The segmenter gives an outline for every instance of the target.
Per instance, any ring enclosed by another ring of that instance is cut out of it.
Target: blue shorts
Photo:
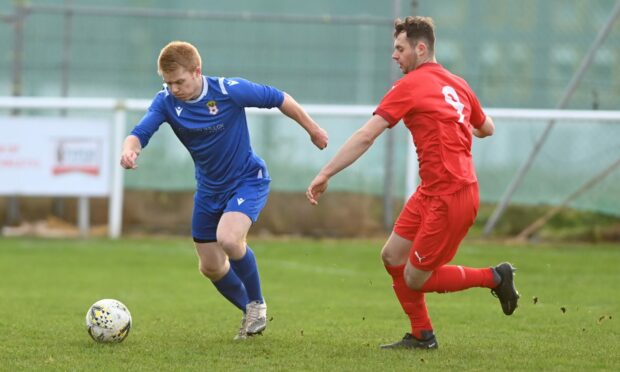
[[[192,234],[195,242],[215,242],[217,227],[223,213],[228,212],[240,212],[246,215],[255,223],[261,211],[264,207],[268,198],[270,179],[268,178],[255,179],[247,179],[241,182],[235,189],[219,194],[209,194],[200,188],[195,192],[194,199],[194,206],[192,220]]]

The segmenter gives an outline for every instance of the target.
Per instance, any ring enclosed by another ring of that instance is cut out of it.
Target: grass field
[[[469,242],[464,244],[453,263],[485,267],[508,259],[519,268],[516,280],[523,299],[513,317],[503,316],[498,301],[482,288],[457,293],[426,295],[440,347],[437,351],[383,351],[377,345],[401,338],[409,325],[392,292],[391,283],[378,258],[381,241],[255,240],[252,245],[258,258],[271,320],[265,334],[242,343],[232,341],[241,314],[217,294],[212,285],[200,276],[190,240],[161,238],[157,239],[106,241],[0,239],[0,370],[178,370],[288,370],[381,371],[422,369],[439,370],[617,370],[620,366],[620,247],[608,245],[570,246],[512,246]],[[115,345],[96,344],[88,337],[83,323],[86,309],[100,298],[116,298],[124,302],[132,312],[134,327],[126,341]]]

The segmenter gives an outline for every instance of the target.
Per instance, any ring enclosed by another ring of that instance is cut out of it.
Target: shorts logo
[[[237,198],[237,202],[239,206],[240,205],[246,200],[242,198],[241,198]]]
[[[217,106],[215,101],[212,100],[207,102],[206,106],[209,110],[209,112],[211,115],[215,115],[217,114],[219,110]]]
[[[420,264],[424,258],[425,257],[420,256],[417,251],[414,251],[414,253],[417,258],[419,262]]]

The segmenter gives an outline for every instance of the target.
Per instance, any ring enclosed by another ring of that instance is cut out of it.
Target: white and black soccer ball
[[[86,324],[88,333],[95,341],[105,343],[116,343],[121,342],[127,337],[132,326],[132,320],[131,315],[127,307],[119,301],[114,299],[103,299],[94,303],[89,309],[86,315]]]

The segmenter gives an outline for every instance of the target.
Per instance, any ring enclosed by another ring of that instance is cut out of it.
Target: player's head
[[[162,77],[168,88],[177,98],[185,101],[193,99],[201,93],[202,86],[201,58],[197,49],[190,43],[179,41],[173,41],[168,44],[161,50],[158,60],[158,74]]]
[[[434,23],[431,17],[411,16],[407,16],[404,20],[396,19],[394,25],[394,52],[391,57],[399,64],[402,71],[405,74],[413,70],[423,63],[427,62],[434,61],[434,46],[435,40]]]

